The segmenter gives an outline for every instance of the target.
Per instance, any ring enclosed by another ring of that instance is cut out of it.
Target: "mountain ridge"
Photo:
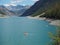
[[[24,6],[20,5],[12,6],[13,5],[8,6],[0,5],[0,14],[4,13],[2,14],[12,16],[18,16],[24,13],[25,11],[26,10],[30,7],[28,6]]]
[[[32,7],[25,12],[24,11],[23,15],[20,16],[36,16],[42,14],[44,12],[45,12],[50,9],[54,8],[56,5],[57,4],[60,2],[60,0],[39,0],[39,1],[35,3]],[[59,3],[59,5],[60,5],[60,4]]]

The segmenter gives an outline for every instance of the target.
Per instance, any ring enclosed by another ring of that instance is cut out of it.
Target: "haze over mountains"
[[[30,9],[30,6],[26,6],[18,5],[15,6],[11,5],[10,6],[0,5],[0,14],[2,14],[10,16],[19,16],[25,12],[29,7]]]
[[[0,8],[0,14],[8,15],[6,14],[11,15],[12,15],[14,14],[5,7],[6,6],[1,5]]]

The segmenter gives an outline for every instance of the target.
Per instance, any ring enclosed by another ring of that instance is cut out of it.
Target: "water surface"
[[[45,45],[50,42],[51,39],[50,38],[48,34],[48,32],[50,32],[55,33],[56,27],[51,25],[46,21],[41,20],[37,20],[29,19],[25,17],[11,17],[9,18],[1,18],[0,21],[0,45]]]

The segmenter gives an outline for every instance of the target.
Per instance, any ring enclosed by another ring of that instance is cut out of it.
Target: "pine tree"
[[[53,33],[49,32],[49,35],[52,40],[52,42],[48,44],[51,45],[60,45],[60,27],[58,27],[55,35]]]

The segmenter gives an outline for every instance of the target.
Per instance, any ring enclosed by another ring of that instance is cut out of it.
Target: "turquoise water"
[[[51,40],[48,34],[48,32],[50,32],[55,33],[56,27],[51,25],[46,21],[40,20],[36,20],[30,19],[23,17],[17,18],[19,17],[12,17],[8,18],[4,18],[6,19],[2,18],[0,20],[0,45],[47,45],[50,41]]]

